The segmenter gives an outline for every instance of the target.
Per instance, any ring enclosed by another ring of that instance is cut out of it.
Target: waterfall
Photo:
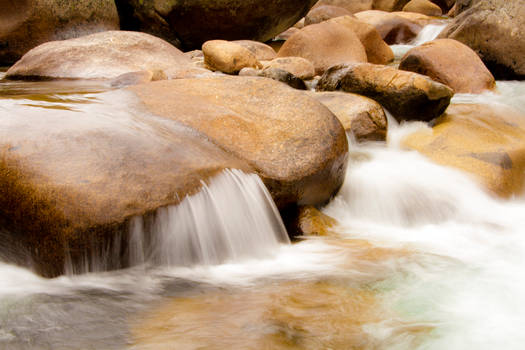
[[[108,247],[85,258],[81,266],[73,266],[69,262],[66,267],[68,273],[80,273],[102,271],[117,267],[114,262],[120,260],[121,244],[127,244],[128,265],[133,266],[145,264],[156,266],[175,266],[212,265],[234,260],[265,257],[276,251],[281,243],[289,243],[288,235],[273,200],[258,175],[244,173],[238,170],[225,170],[207,184],[203,182],[200,192],[185,198],[178,204],[157,209],[154,214],[134,217],[130,220],[127,241],[118,236]]]

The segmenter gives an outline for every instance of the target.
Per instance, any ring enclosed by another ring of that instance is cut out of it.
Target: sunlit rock
[[[411,0],[403,7],[402,11],[409,12],[418,13],[430,16],[441,16],[442,12],[441,8],[437,5],[428,0]]]
[[[451,105],[443,116],[437,120],[432,130],[423,130],[407,136],[404,141],[405,146],[418,151],[440,164],[452,166],[470,173],[475,177],[492,193],[505,197],[523,192],[525,175],[525,124],[523,116],[512,110],[501,107],[485,105],[466,105]]]
[[[235,74],[244,68],[261,68],[262,66],[257,59],[255,54],[247,48],[236,43],[223,40],[212,40],[204,43],[202,49],[204,56],[204,62],[207,67],[212,70],[217,71],[217,70],[228,74]]]
[[[369,98],[351,93],[337,92],[313,92],[309,94],[329,108],[341,122],[343,126],[352,136],[357,142],[368,141],[385,141],[387,132],[387,119],[383,109],[379,103]]]
[[[342,7],[327,5],[322,5],[324,6],[315,7],[306,15],[305,20],[305,25],[315,24],[337,17],[349,15],[353,15],[351,12]]]
[[[453,95],[453,91],[445,85],[434,81],[428,77],[415,73],[398,70],[392,67],[365,63],[355,63],[335,66],[329,69],[323,76],[316,87],[318,91],[331,91],[340,90],[369,97],[380,103],[398,120],[418,120],[429,121],[441,115],[448,106]]]
[[[274,49],[270,46],[261,42],[248,40],[236,40],[232,42],[242,46],[246,48],[252,52],[256,57],[258,61],[266,60],[270,60],[274,59],[277,55]]]
[[[446,27],[440,35],[441,38],[449,38],[457,40],[472,48],[480,57],[497,79],[525,79],[525,73],[525,18],[525,7],[522,0],[481,0],[477,1],[459,1],[457,7],[458,13],[453,22]]]
[[[310,25],[305,27],[294,34],[284,43],[278,53],[278,57],[298,56],[306,59],[313,63],[317,74],[322,74],[330,67],[337,64],[349,62],[367,62],[367,56],[364,47],[354,31],[338,23],[322,22],[322,23]]]
[[[399,69],[414,72],[428,76],[434,80],[444,84],[450,87],[457,93],[479,93],[485,90],[491,90],[495,88],[495,79],[474,51],[467,46],[455,40],[449,39],[438,39],[413,48],[407,52],[400,62]]]
[[[55,78],[90,79],[112,79],[126,73],[140,71],[164,71],[169,79],[181,72],[200,71],[192,65],[191,59],[183,54],[180,50],[159,38],[143,33],[120,31],[107,31],[67,40],[48,42],[32,49],[7,71],[6,78]]]
[[[281,69],[288,72],[301,79],[312,79],[315,75],[315,69],[312,63],[306,59],[299,57],[279,57],[267,62],[263,62],[264,68],[272,68]]]
[[[345,170],[347,146],[345,132],[339,121],[325,106],[301,92],[292,89],[281,83],[264,78],[222,76],[224,77],[166,81],[134,86],[130,88],[147,111],[160,117],[181,123],[202,133],[215,144],[251,165],[261,177],[269,189],[278,206],[283,207],[293,203],[306,204],[319,204],[327,201],[341,186]]]
[[[352,30],[358,37],[365,49],[367,56],[367,60],[369,63],[380,64],[387,64],[394,60],[394,55],[392,49],[388,46],[374,26],[368,24],[353,17],[347,16],[332,19],[330,22],[338,23]]]

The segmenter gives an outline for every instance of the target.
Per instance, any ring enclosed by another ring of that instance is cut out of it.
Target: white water
[[[367,325],[366,330],[378,339],[383,348],[390,349],[460,350],[469,349],[522,349],[525,342],[525,258],[525,196],[504,201],[490,196],[468,175],[453,169],[437,165],[415,152],[401,150],[397,144],[402,135],[426,126],[420,122],[398,126],[394,123],[390,125],[388,146],[371,144],[353,147],[355,151],[367,155],[364,160],[349,166],[344,187],[338,196],[324,209],[325,213],[336,218],[342,225],[338,230],[343,237],[364,239],[380,246],[407,249],[417,255],[402,263],[391,278],[378,284],[376,288],[383,293],[384,304],[398,313],[399,318]],[[525,83],[507,82],[497,84],[501,93],[488,93],[481,95],[456,95],[455,103],[477,103],[502,104],[521,108],[525,119],[523,99]],[[418,338],[404,328],[428,327],[432,329],[425,337]]]
[[[399,60],[412,48],[433,40],[436,39],[443,29],[446,27],[447,23],[432,24],[429,24],[422,28],[422,29],[414,39],[408,44],[404,44],[392,45],[390,46],[394,53],[395,60]]]
[[[186,197],[177,205],[160,208],[150,217],[137,216],[131,219],[129,226],[130,237],[128,245],[129,265],[134,266],[147,264],[151,266],[179,266],[212,265],[245,259],[264,258],[272,255],[278,248],[280,243],[289,243],[288,236],[277,209],[268,191],[258,176],[233,169],[224,171],[210,180],[209,184],[202,182],[202,189],[194,195]],[[121,237],[117,237],[112,249],[85,258],[83,266],[66,265],[66,271],[70,274],[74,273],[99,272],[108,270],[111,262],[120,259],[120,245]]]

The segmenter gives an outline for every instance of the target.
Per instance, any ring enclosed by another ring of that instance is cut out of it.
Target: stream
[[[352,144],[345,183],[339,193],[322,211],[340,222],[331,236],[306,238],[291,244],[276,208],[258,176],[230,170],[217,176],[197,194],[187,198],[178,206],[160,210],[149,226],[139,218],[132,220],[133,239],[129,247],[134,253],[133,267],[106,272],[103,263],[112,256],[106,251],[79,269],[70,268],[67,275],[45,280],[27,269],[4,262],[22,259],[15,250],[0,250],[0,298],[0,349],[12,350],[163,349],[413,349],[465,350],[522,349],[525,342],[525,259],[525,195],[503,200],[490,195],[470,175],[434,163],[413,151],[403,150],[399,143],[403,136],[428,125],[417,122],[399,124],[389,119],[388,143]],[[84,113],[113,113],[114,93],[101,82],[0,82],[0,113]],[[498,82],[498,92],[456,95],[451,103],[499,104],[515,108],[525,117],[525,82]],[[158,241],[146,242],[144,230],[157,231]],[[426,35],[435,37],[436,28],[429,28]],[[9,235],[0,231],[3,241]]]

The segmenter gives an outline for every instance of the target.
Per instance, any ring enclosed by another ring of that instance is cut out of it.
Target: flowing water
[[[104,273],[104,262],[112,256],[107,251],[69,274],[51,280],[40,278],[29,270],[0,261],[0,349],[12,350],[29,349],[312,349],[522,349],[525,338],[525,259],[525,196],[502,200],[490,196],[467,174],[433,163],[417,153],[401,149],[399,140],[407,133],[427,126],[422,123],[397,124],[391,120],[388,144],[353,145],[345,183],[339,194],[323,211],[340,222],[330,237],[311,237],[293,244],[288,241],[278,214],[259,178],[233,170],[217,175],[194,196],[185,198],[178,206],[162,208],[151,218],[136,217],[130,224],[133,267]],[[0,111],[4,113],[17,108],[62,113],[102,110],[106,87],[91,82],[19,83],[1,83]],[[505,104],[520,110],[525,118],[525,83],[498,82],[498,93],[454,96],[454,103]],[[18,253],[12,248],[3,258]]]

